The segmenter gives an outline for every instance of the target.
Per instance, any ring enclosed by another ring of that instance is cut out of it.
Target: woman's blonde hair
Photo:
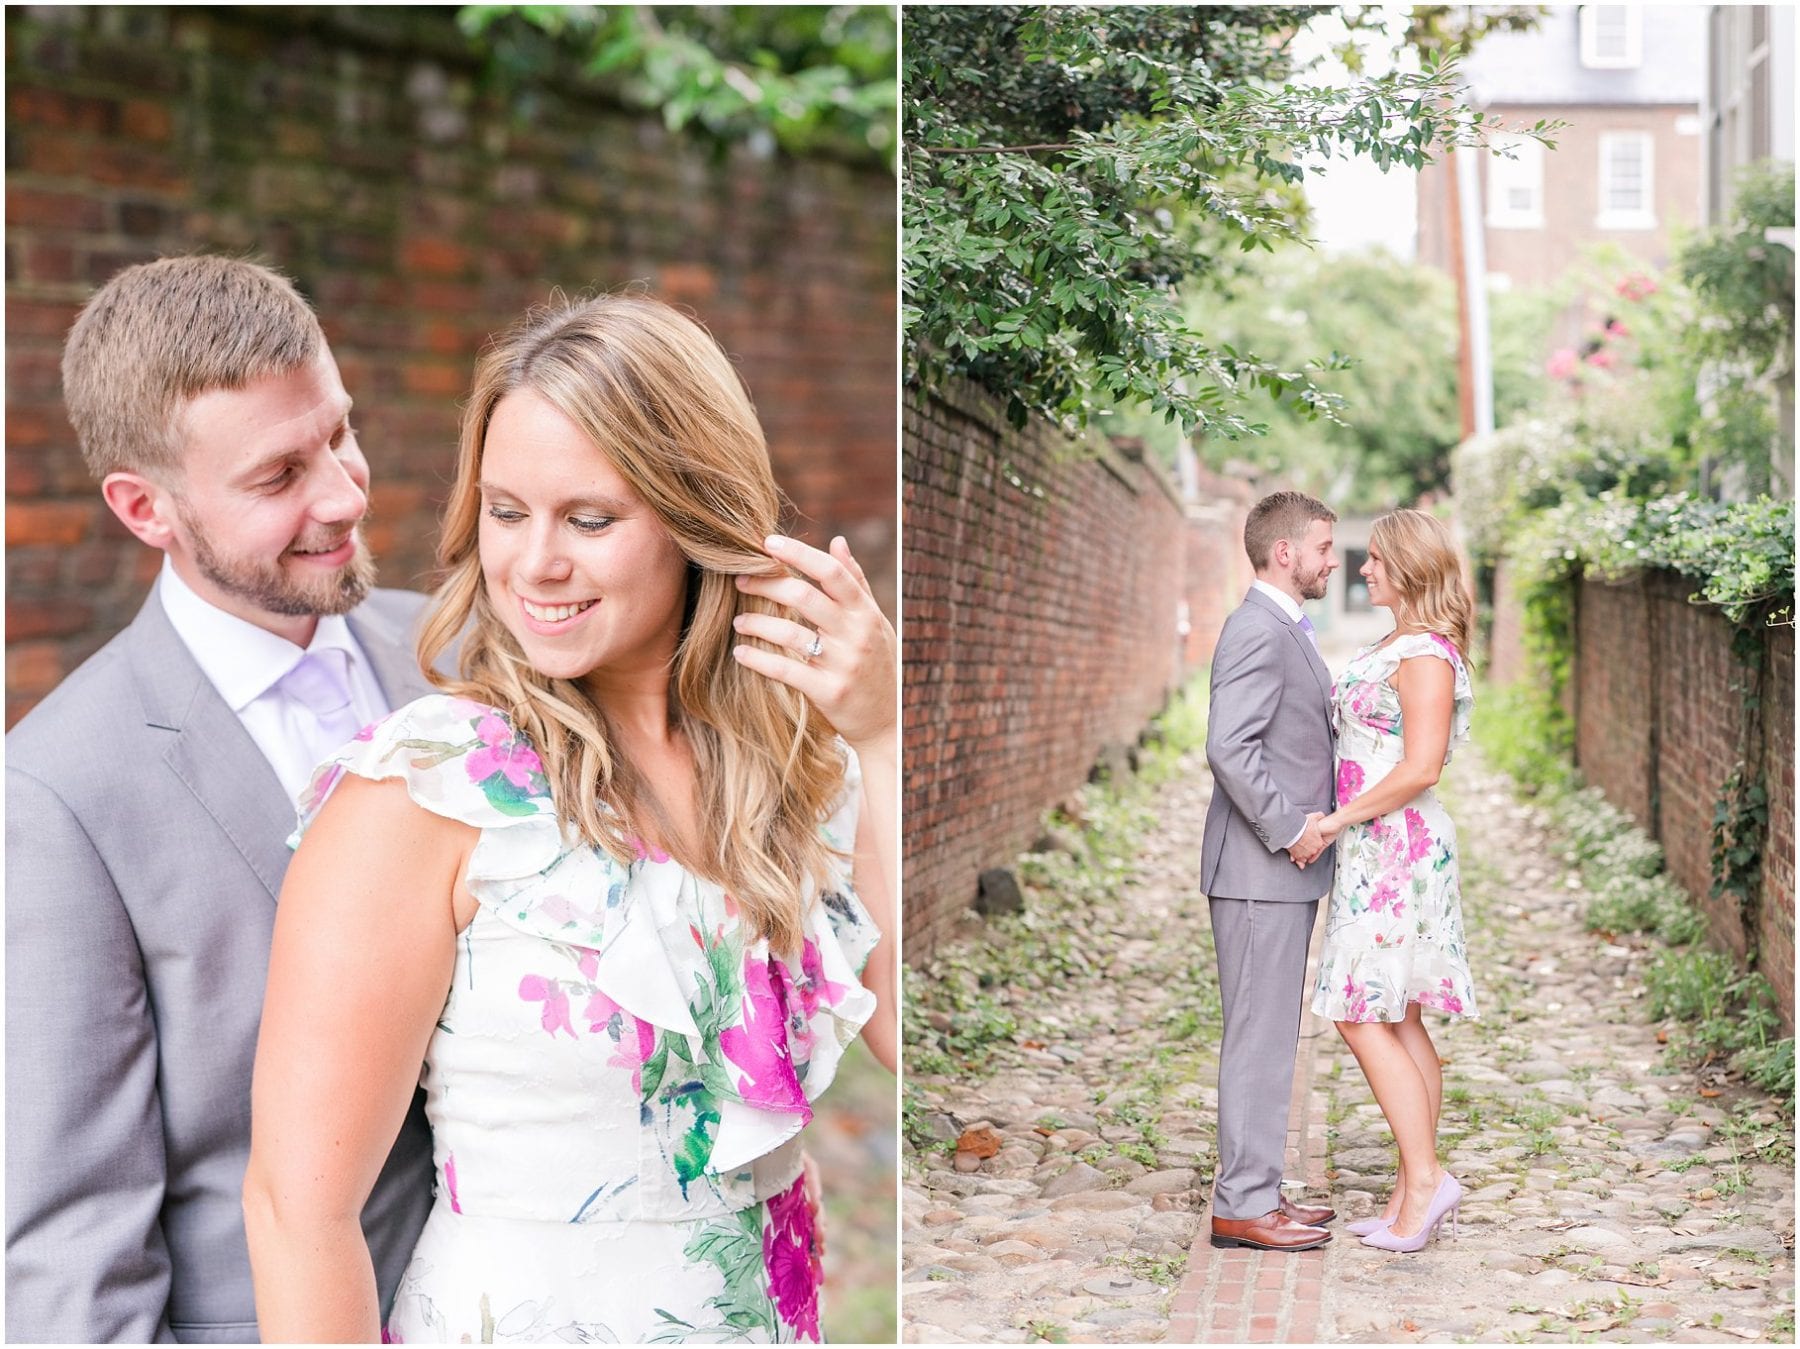
[[[563,826],[625,863],[654,822],[668,839],[668,821],[633,768],[610,744],[606,715],[579,679],[548,678],[531,667],[486,594],[478,546],[483,445],[495,408],[509,392],[527,387],[580,427],[668,530],[689,564],[684,619],[670,674],[671,710],[693,750],[704,839],[676,841],[695,851],[682,864],[726,888],[751,926],[781,952],[798,951],[804,919],[832,856],[818,827],[843,784],[843,763],[824,717],[795,690],[741,666],[732,656],[734,615],[742,611],[779,612],[779,605],[737,591],[733,576],[781,571],[760,546],[778,524],[780,502],[761,429],[746,390],[724,352],[698,323],[643,295],[619,294],[556,303],[530,313],[482,353],[462,423],[456,476],[446,508],[437,561],[445,573],[419,640],[419,656],[426,671],[462,632],[458,681],[432,674],[436,687],[499,707],[539,752]]]
[[[1398,597],[1393,607],[1397,624],[1443,635],[1452,643],[1467,664],[1471,659],[1470,646],[1473,635],[1474,603],[1466,566],[1449,527],[1436,517],[1416,509],[1401,508],[1379,517],[1371,524],[1370,542],[1383,564],[1387,581]]]

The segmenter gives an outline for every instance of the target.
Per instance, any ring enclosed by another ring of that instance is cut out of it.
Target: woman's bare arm
[[[474,912],[461,878],[478,831],[412,803],[403,784],[346,776],[313,824],[288,869],[279,904],[252,1089],[252,1148],[243,1193],[260,1332],[264,1342],[378,1342],[381,1328],[373,1263],[358,1218],[408,1110],[427,1044],[450,987],[459,921]]]

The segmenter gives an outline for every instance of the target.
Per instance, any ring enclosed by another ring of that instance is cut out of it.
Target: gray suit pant
[[[1220,981],[1224,1029],[1220,1055],[1218,1098],[1218,1161],[1213,1204],[1214,1216],[1230,1220],[1252,1219],[1275,1209],[1279,1202],[1299,1028],[1303,1005],[1306,956],[1319,902],[1265,901],[1214,897],[1209,902]]]

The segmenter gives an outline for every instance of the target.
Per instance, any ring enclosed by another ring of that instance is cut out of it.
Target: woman
[[[892,1069],[896,1035],[891,947],[896,757],[895,639],[842,539],[827,553],[772,535],[779,503],[759,425],[732,365],[702,328],[653,300],[615,295],[533,314],[482,356],[467,412],[439,556],[446,573],[419,644],[427,670],[460,634],[459,677],[366,730],[314,778],[280,903],[253,1092],[253,1140],[244,1201],[264,1340],[376,1340],[384,1330],[358,1214],[417,1084],[425,1087],[439,1181],[437,1199],[384,1327],[392,1339],[789,1340],[818,1337],[816,1259],[796,1137],[856,1033]]]
[[[1368,1245],[1399,1251],[1418,1251],[1460,1202],[1461,1186],[1437,1163],[1436,1130],[1442,1091],[1440,1063],[1421,1014],[1426,1007],[1450,1016],[1474,1016],[1475,1006],[1461,919],[1454,825],[1432,791],[1449,757],[1450,742],[1467,738],[1473,699],[1465,658],[1474,612],[1463,568],[1447,526],[1421,511],[1402,509],[1380,517],[1372,526],[1364,576],[1371,603],[1391,609],[1396,629],[1383,641],[1356,654],[1333,690],[1337,808],[1319,822],[1325,838],[1339,846],[1313,1011],[1332,1019],[1359,1062],[1395,1137],[1400,1156],[1395,1188],[1381,1216],[1349,1225]]]

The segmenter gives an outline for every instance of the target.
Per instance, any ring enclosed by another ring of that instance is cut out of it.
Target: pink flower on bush
[[[1364,781],[1364,772],[1361,765],[1353,760],[1344,760],[1339,767],[1336,784],[1337,803],[1341,806],[1349,803],[1361,792]]]
[[[1636,302],[1641,301],[1656,293],[1659,288],[1654,280],[1646,273],[1636,272],[1627,275],[1616,284],[1616,293],[1626,299]]]
[[[540,1020],[543,1029],[553,1037],[560,1030],[566,1031],[572,1039],[578,1038],[570,1019],[569,998],[559,982],[536,975],[525,975],[519,986],[519,995],[523,1000],[544,1002]]]
[[[1579,357],[1573,348],[1561,348],[1554,352],[1545,364],[1545,372],[1551,378],[1560,380],[1569,378],[1575,374],[1579,367]]]
[[[804,1339],[818,1343],[820,1335],[818,1301],[823,1269],[815,1250],[813,1216],[804,1193],[804,1180],[799,1180],[786,1191],[771,1198],[766,1204],[767,1222],[763,1232],[764,1264],[768,1274],[768,1290],[781,1320]]]
[[[1602,346],[1597,348],[1586,356],[1586,362],[1596,368],[1607,369],[1613,368],[1617,362],[1616,354],[1608,347]]]

